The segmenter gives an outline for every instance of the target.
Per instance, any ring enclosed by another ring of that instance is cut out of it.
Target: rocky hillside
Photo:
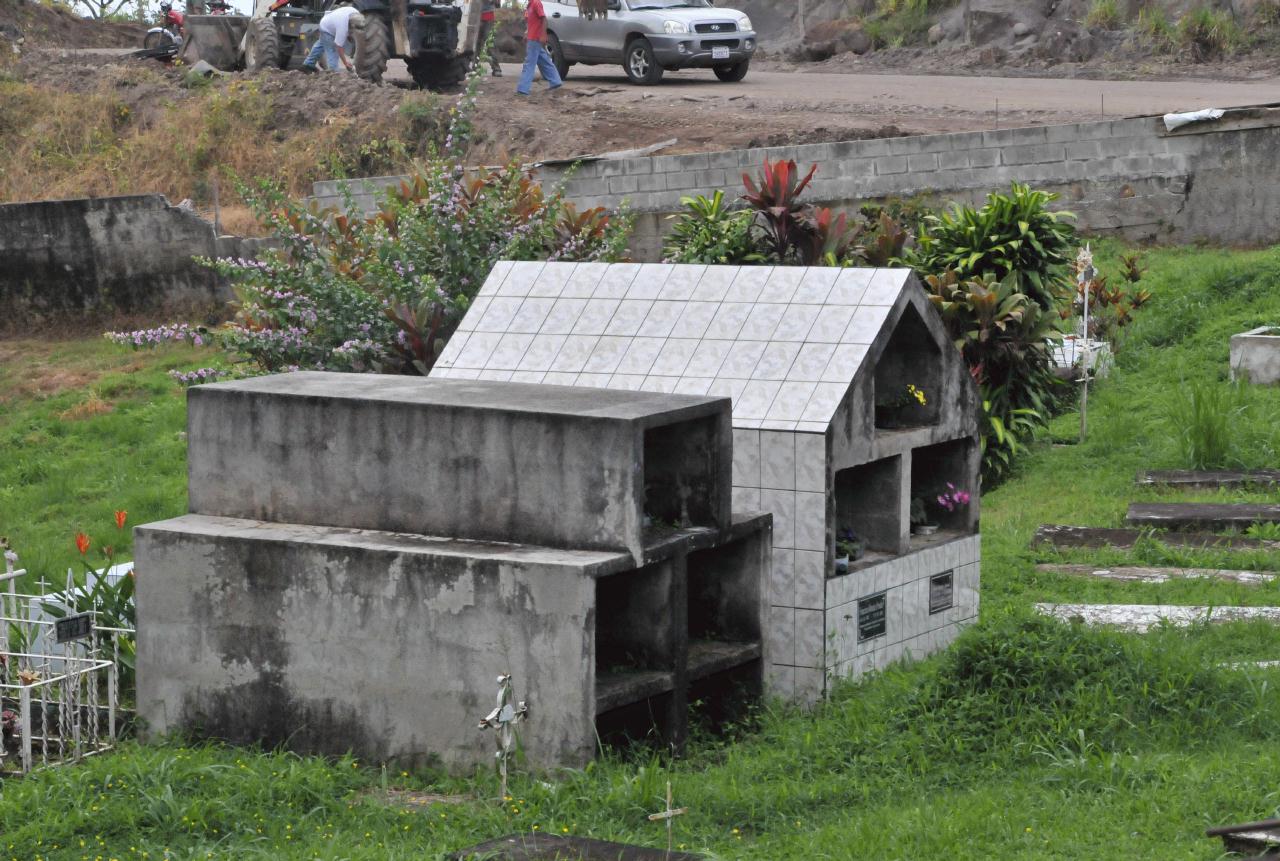
[[[1183,63],[1226,62],[1245,56],[1271,57],[1280,16],[1280,0],[971,0],[967,5],[960,0],[730,0],[731,4],[750,14],[767,48],[797,61],[819,62],[843,55],[897,57],[905,63],[916,64],[922,50],[930,57],[949,57],[967,67],[1032,66],[1045,68],[1059,65],[1154,60],[1157,66]]]

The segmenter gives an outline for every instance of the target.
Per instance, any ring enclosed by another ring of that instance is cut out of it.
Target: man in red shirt
[[[562,86],[562,81],[546,47],[547,37],[546,14],[541,0],[528,0],[527,12],[526,55],[520,79],[516,91],[518,95],[528,96],[531,90],[535,68],[540,72],[544,80],[548,82],[551,90],[555,90]]]
[[[478,49],[480,53],[478,60],[483,60],[486,53],[491,69],[491,74],[496,77],[502,76],[502,71],[498,59],[496,47],[488,44],[490,36],[496,25],[496,17],[495,10],[501,6],[501,0],[482,0],[481,22],[478,37]]]

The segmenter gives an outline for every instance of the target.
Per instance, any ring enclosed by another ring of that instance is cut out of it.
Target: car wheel
[[[650,85],[655,84],[661,80],[664,70],[657,62],[651,45],[646,38],[639,37],[628,43],[624,56],[624,69],[629,79],[634,83],[644,85]]]
[[[717,78],[723,82],[740,82],[746,77],[750,64],[750,60],[744,60],[736,64],[724,66],[718,66],[714,67],[714,72]]]
[[[548,50],[559,75],[562,81],[567,79],[570,65],[564,60],[563,51],[560,41],[555,33],[548,33]]]

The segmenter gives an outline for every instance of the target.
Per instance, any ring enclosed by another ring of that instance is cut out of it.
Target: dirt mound
[[[146,28],[140,25],[97,21],[81,17],[64,6],[48,6],[34,0],[0,0],[0,44],[6,41],[19,44],[22,50],[38,47],[69,48],[87,48],[140,47]]]

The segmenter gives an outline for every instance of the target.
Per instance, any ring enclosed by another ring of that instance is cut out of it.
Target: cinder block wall
[[[1230,110],[1221,121],[1189,125],[1170,134],[1158,116],[1076,124],[591,162],[571,171],[543,168],[544,183],[565,182],[566,197],[580,206],[629,207],[638,217],[632,254],[644,262],[660,260],[662,233],[670,226],[665,216],[678,210],[680,197],[723,190],[731,200],[742,194],[742,172],[757,172],[764,159],[797,161],[804,168],[816,163],[819,172],[807,196],[810,201],[843,208],[892,197],[980,202],[987,193],[1019,181],[1063,195],[1057,206],[1077,213],[1079,226],[1089,232],[1117,234],[1132,240],[1256,245],[1274,242],[1280,227],[1280,109],[1250,108]],[[379,189],[401,181],[400,177],[359,181],[350,187],[359,206],[372,207]],[[339,183],[317,183],[315,193],[322,204],[340,204]]]

